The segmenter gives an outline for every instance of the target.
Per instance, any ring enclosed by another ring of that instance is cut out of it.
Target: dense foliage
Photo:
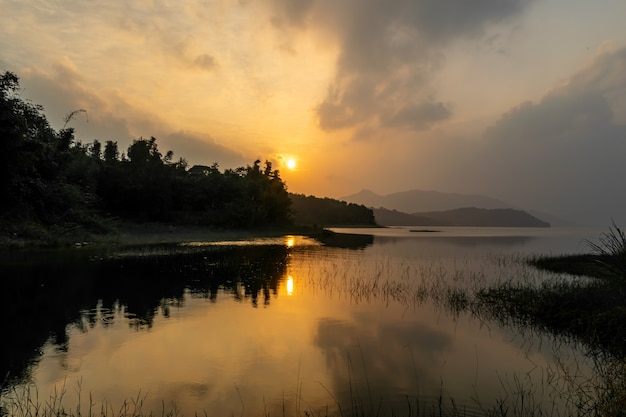
[[[75,140],[72,127],[55,131],[49,124],[41,107],[21,98],[18,76],[6,71],[0,78],[0,223],[0,232],[15,233],[16,225],[39,225],[47,228],[56,227],[61,231],[82,228],[93,231],[101,230],[107,219],[116,218],[138,221],[160,221],[234,228],[287,224],[291,220],[290,199],[284,182],[268,160],[262,168],[258,159],[253,165],[220,172],[217,165],[189,167],[184,158],[174,162],[171,150],[164,155],[159,152],[155,138],[135,140],[123,155],[119,153],[117,142],[108,141],[103,145],[98,141],[85,145]]]
[[[293,206],[294,214],[294,222],[298,224],[309,224],[325,226],[336,225],[366,225],[371,226],[376,225],[374,215],[372,210],[362,205],[355,204],[328,198],[321,198],[299,194],[290,194]]]

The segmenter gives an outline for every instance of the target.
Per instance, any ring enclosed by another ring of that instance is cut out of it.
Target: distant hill
[[[438,221],[441,225],[460,226],[491,227],[550,227],[550,224],[539,219],[522,210],[510,209],[490,209],[470,207],[445,211],[413,213],[416,217],[424,217]]]
[[[374,208],[373,210],[376,221],[376,223],[382,226],[429,226],[440,225],[437,220],[421,216],[418,216],[402,212],[395,210],[391,210],[383,208]]]
[[[432,191],[413,190],[385,195],[379,195],[369,190],[363,190],[358,193],[340,198],[346,201],[364,205],[368,207],[382,207],[407,213],[425,212],[450,210],[465,207],[476,207],[489,209],[502,208],[512,208],[512,206],[499,200],[490,197],[478,195],[447,193]]]
[[[469,227],[550,227],[550,223],[541,220],[524,211],[506,208],[488,209],[471,207],[443,211],[421,212],[409,214],[393,210],[389,210],[381,208],[373,210],[378,224],[386,226],[446,226]]]

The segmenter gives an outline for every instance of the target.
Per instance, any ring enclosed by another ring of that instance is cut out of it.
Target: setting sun
[[[291,170],[295,169],[296,165],[296,161],[293,159],[291,158],[287,160],[286,163],[287,168]]]

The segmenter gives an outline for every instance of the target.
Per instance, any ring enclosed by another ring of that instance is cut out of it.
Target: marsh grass
[[[601,234],[597,242],[588,240],[587,244],[593,253],[597,255],[596,261],[602,266],[607,277],[613,279],[617,279],[622,285],[626,284],[626,233],[613,222],[608,231]]]
[[[564,273],[581,279],[572,278],[555,282],[545,282],[538,288],[522,285],[502,285],[482,290],[478,293],[478,298],[484,307],[501,320],[506,316],[510,320],[517,320],[521,326],[534,326],[558,335],[563,335],[580,341],[588,346],[593,352],[605,352],[617,358],[626,358],[626,234],[614,223],[608,232],[602,233],[597,242],[585,241],[593,253],[589,254],[552,257],[534,257],[527,262],[537,268],[557,273]]]
[[[146,395],[139,391],[135,396],[124,399],[119,405],[106,401],[97,404],[89,392],[86,407],[83,401],[83,384],[79,381],[75,387],[77,399],[74,407],[67,407],[65,398],[67,393],[67,388],[64,383],[59,387],[54,389],[47,397],[41,397],[38,389],[32,385],[24,385],[10,389],[0,390],[0,417],[154,417],[158,416],[165,417],[171,417],[182,416],[175,403],[167,408],[164,400],[160,411],[144,410]],[[194,416],[207,416],[206,411]]]
[[[273,415],[281,416],[326,417],[371,417],[394,416],[419,417],[473,417],[481,415],[494,415],[496,408],[487,412],[477,404],[473,406],[460,405],[452,398],[445,396],[443,380],[438,395],[426,399],[418,394],[414,397],[405,394],[404,401],[391,401],[387,399],[374,397],[370,389],[369,380],[359,381],[356,368],[361,365],[353,363],[351,357],[347,355],[348,394],[338,399],[331,389],[318,382],[328,395],[328,405],[315,405],[308,402],[302,387],[302,381],[298,380],[295,396],[295,402],[288,402],[283,394],[282,410],[277,414],[273,414],[269,411],[267,401],[263,398],[263,410],[259,415],[247,408],[258,411],[244,400],[237,385],[235,387],[240,404],[240,409],[231,411],[229,415],[242,417],[247,415],[269,417]],[[167,407],[165,399],[161,401],[161,408],[156,410],[148,408],[147,394],[140,392],[131,397],[127,397],[117,404],[106,401],[99,403],[95,402],[91,393],[84,394],[81,381],[76,384],[73,406],[67,406],[68,391],[65,382],[46,396],[42,396],[35,385],[26,385],[0,390],[0,417],[158,417],[211,416],[216,414],[208,410],[195,411],[191,414],[183,414],[174,402]],[[362,356],[363,372],[367,373],[367,366]],[[501,414],[505,415],[530,415],[528,414]],[[508,398],[501,402],[507,404]],[[507,410],[512,409],[506,405]]]
[[[0,395],[0,417],[158,417],[174,417],[183,416],[174,404],[166,409],[164,400],[162,410],[144,410],[144,403],[145,397],[138,392],[137,396],[126,399],[118,406],[108,402],[97,404],[92,402],[91,395],[87,409],[81,408],[80,404],[73,408],[68,408],[62,404],[65,391],[55,392],[45,399],[40,399],[38,391],[33,387],[25,387]],[[195,417],[213,415],[204,410],[193,414]],[[329,414],[315,414],[305,411],[302,415],[306,416],[321,415]],[[270,413],[265,413],[266,417],[270,417]]]
[[[300,380],[297,385],[295,402],[288,402],[283,395],[282,410],[271,412],[264,397],[262,411],[249,404],[242,398],[239,388],[235,385],[240,403],[240,408],[232,411],[228,415],[241,417],[245,416],[350,417],[373,417],[394,416],[417,417],[468,417],[487,416],[494,417],[515,416],[534,417],[579,416],[621,416],[624,395],[624,370],[606,366],[607,378],[617,376],[608,386],[602,385],[605,381],[592,380],[569,371],[562,375],[556,375],[550,383],[555,387],[553,397],[560,394],[569,398],[566,411],[556,406],[556,402],[545,401],[545,387],[535,385],[527,375],[513,375],[512,379],[499,376],[501,395],[493,404],[483,405],[478,397],[471,398],[469,402],[460,403],[445,393],[445,382],[441,381],[438,394],[426,398],[418,392],[414,395],[404,394],[404,401],[377,397],[372,394],[368,380],[358,382],[354,364],[348,356],[347,369],[348,393],[338,398],[333,389],[319,383],[329,396],[327,405],[315,405],[308,402]],[[71,407],[66,405],[67,389],[64,385],[43,397],[35,386],[27,385],[0,391],[0,417],[158,417],[211,416],[216,414],[206,409],[187,414],[182,413],[175,403],[166,406],[166,401],[162,399],[160,409],[150,409],[147,405],[147,395],[140,392],[117,403],[107,402],[95,403],[91,393],[84,395],[82,386],[79,382],[76,387],[76,399]]]
[[[618,357],[626,357],[626,348],[624,338],[626,334],[626,302],[621,293],[596,283],[587,284],[579,283],[548,283],[538,288],[530,288],[525,286],[504,284],[500,286],[481,290],[477,293],[472,308],[474,313],[505,325],[514,325],[520,327],[532,327],[556,335],[581,341],[592,351],[606,351]]]

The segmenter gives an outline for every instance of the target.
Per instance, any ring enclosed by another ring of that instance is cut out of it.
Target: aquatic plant
[[[587,244],[591,250],[597,257],[597,261],[603,268],[608,278],[616,280],[621,284],[626,284],[626,233],[615,224],[614,220],[608,231],[601,234],[597,242],[586,240]]]
[[[28,385],[6,391],[0,391],[0,417],[134,417],[155,416],[153,411],[147,411],[143,409],[145,397],[140,391],[136,396],[123,400],[119,406],[109,402],[95,403],[90,392],[86,409],[84,409],[82,401],[82,388],[80,381],[76,387],[78,399],[74,407],[68,408],[65,404],[66,388],[64,383],[59,389],[55,389],[47,398],[41,400],[38,388]],[[158,414],[163,417],[172,417],[181,415],[174,403],[168,410],[164,403]]]

